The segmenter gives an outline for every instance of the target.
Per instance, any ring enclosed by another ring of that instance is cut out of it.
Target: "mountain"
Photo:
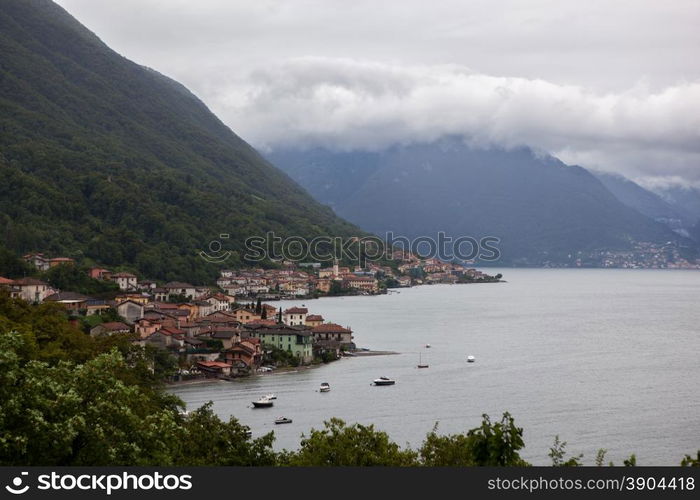
[[[412,238],[436,235],[440,230],[454,238],[464,236],[481,237],[498,236],[504,263],[536,264],[569,259],[569,254],[605,249],[628,249],[634,241],[664,242],[679,239],[671,230],[623,204],[592,174],[579,166],[568,166],[550,156],[536,154],[526,147],[512,150],[470,148],[457,138],[449,137],[432,143],[398,146],[374,153],[337,152],[321,149],[304,152],[279,150],[267,155],[270,159],[308,189],[317,199],[334,207],[337,213],[365,229],[382,235],[389,231]]]
[[[696,219],[688,215],[686,211],[673,206],[660,196],[644,188],[632,181],[620,175],[600,172],[592,172],[614,196],[624,204],[653,219],[666,225],[680,234],[687,236],[689,228],[695,223]]]
[[[700,222],[700,189],[692,187],[675,185],[675,186],[658,187],[654,188],[654,192],[681,214],[687,219],[693,222]]]
[[[147,277],[200,282],[216,276],[216,268],[196,255],[212,241],[221,240],[224,249],[235,252],[225,265],[243,264],[244,238],[273,231],[282,236],[352,235],[359,230],[311,198],[305,190],[272,165],[220,121],[185,87],[153,70],[133,63],[113,51],[60,7],[49,0],[2,0],[0,12],[0,216],[0,244],[14,252],[42,251],[54,255],[82,258],[85,262],[136,270]]]

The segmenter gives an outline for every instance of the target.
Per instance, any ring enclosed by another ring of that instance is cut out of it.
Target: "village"
[[[87,324],[91,336],[129,335],[133,343],[166,351],[178,362],[178,378],[229,378],[270,371],[278,367],[306,365],[334,360],[351,355],[356,349],[351,328],[327,321],[322,316],[310,313],[307,307],[278,308],[266,302],[284,299],[304,299],[324,296],[386,293],[389,288],[426,284],[488,281],[494,278],[474,269],[433,259],[421,259],[412,254],[400,252],[394,256],[400,263],[394,267],[371,264],[363,268],[342,266],[337,261],[330,267],[322,268],[320,263],[301,263],[283,262],[278,269],[257,269],[221,270],[215,286],[202,286],[179,282],[158,283],[151,280],[139,280],[136,274],[93,267],[86,270],[91,279],[114,284],[115,292],[111,297],[91,297],[74,290],[59,290],[37,277],[11,279],[0,277],[0,288],[8,291],[11,297],[22,299],[30,303],[54,303],[62,305],[75,325]],[[66,257],[47,258],[43,254],[33,253],[22,257],[42,273],[58,266],[78,266],[74,260]]]

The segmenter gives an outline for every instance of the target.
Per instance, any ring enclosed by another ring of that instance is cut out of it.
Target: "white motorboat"
[[[276,424],[281,424],[292,423],[292,419],[285,417],[279,417],[273,422]]]
[[[383,386],[394,385],[395,381],[386,377],[378,377],[380,378],[373,380],[374,385],[379,386]]]
[[[267,398],[268,397],[264,397],[260,399],[252,402],[254,408],[268,408],[273,406],[273,401]]]
[[[475,362],[475,357],[473,355],[469,355],[467,358],[467,362],[471,363]]]
[[[430,344],[426,344],[425,347],[425,348],[429,348],[432,346]]]
[[[331,390],[330,385],[326,382],[325,382],[320,385],[319,392],[328,392]]]

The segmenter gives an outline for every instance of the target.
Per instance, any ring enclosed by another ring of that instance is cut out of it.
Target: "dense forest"
[[[34,251],[75,258],[83,262],[131,270],[151,278],[205,282],[216,276],[216,266],[196,256],[214,240],[221,240],[224,250],[233,251],[225,266],[243,265],[244,238],[272,231],[281,236],[354,235],[360,230],[340,219],[262,157],[214,116],[201,101],[176,81],[121,57],[50,0],[5,0],[0,11],[0,215],[0,245],[17,254]]]
[[[485,414],[481,425],[459,434],[441,435],[436,427],[429,432],[419,449],[402,448],[385,433],[370,425],[348,424],[332,417],[322,429],[313,429],[301,437],[298,450],[277,452],[273,449],[274,433],[251,439],[246,428],[234,418],[224,421],[214,414],[210,404],[185,414],[180,400],[164,391],[162,384],[164,362],[156,349],[143,348],[131,343],[128,335],[93,338],[69,322],[61,306],[54,304],[30,305],[0,292],[0,465],[76,465],[163,465],[392,466],[526,466],[520,452],[524,446],[523,431],[507,413],[494,422]],[[543,457],[549,456],[554,466],[605,465],[605,450],[600,450],[595,458],[586,460],[580,455],[567,456],[566,444],[557,438],[549,451],[543,449]],[[700,455],[682,457],[682,465],[700,465]],[[636,459],[633,454],[623,465],[636,465]]]

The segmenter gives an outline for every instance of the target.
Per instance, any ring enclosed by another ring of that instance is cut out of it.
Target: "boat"
[[[284,417],[279,417],[273,422],[276,424],[283,424],[292,423],[292,419]]]
[[[254,408],[265,408],[272,407],[273,405],[273,401],[265,397],[264,397],[260,399],[252,402]]]
[[[394,385],[395,381],[386,377],[381,377],[373,381],[374,385],[379,386],[383,386]]]
[[[417,368],[427,368],[430,366],[426,363],[423,363],[422,360],[422,355],[423,354],[419,353],[419,362],[417,366]]]
[[[277,399],[276,395],[271,393],[271,394],[266,395],[265,398],[271,400],[275,400]]]
[[[429,348],[432,346],[430,344],[426,344],[425,347],[425,348]]]
[[[320,392],[329,392],[330,390],[330,385],[326,382],[325,382],[320,385],[319,393]]]
[[[467,358],[467,362],[471,363],[475,362],[475,357],[471,355],[470,354]]]

